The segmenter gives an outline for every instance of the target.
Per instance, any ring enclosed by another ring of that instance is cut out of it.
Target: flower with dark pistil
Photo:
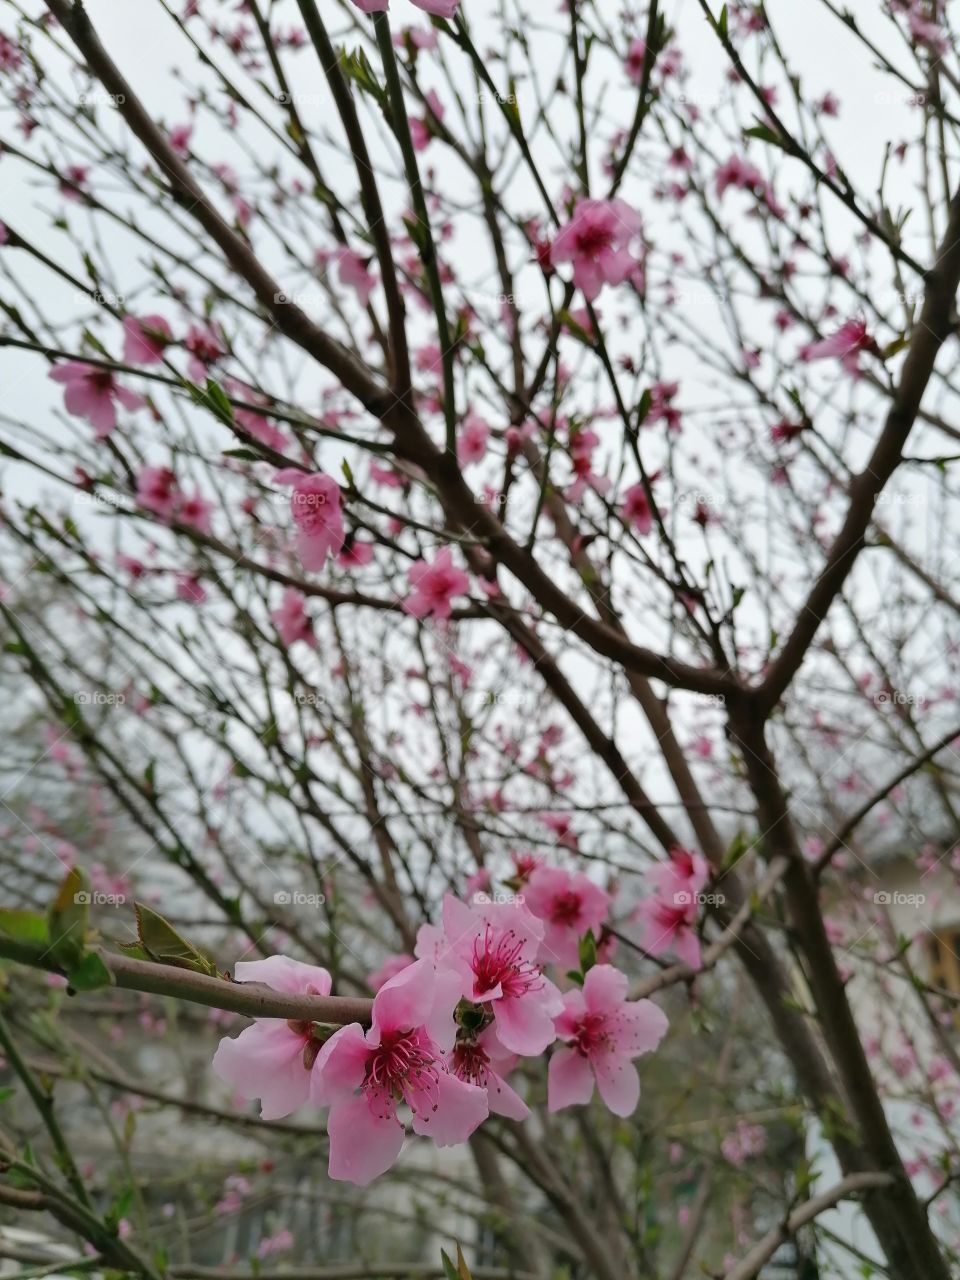
[[[656,1048],[668,1028],[667,1018],[659,1008],[649,1000],[627,1001],[627,976],[609,965],[596,965],[588,971],[582,989],[564,993],[564,1010],[556,1020],[557,1035],[568,1044],[551,1057],[548,1075],[548,1106],[551,1111],[591,1101],[595,1083],[606,1106],[617,1115],[628,1116],[636,1109],[641,1085],[632,1059]]]
[[[313,1074],[311,1094],[314,1103],[330,1106],[327,1129],[330,1143],[329,1175],[364,1186],[391,1167],[401,1152],[405,1130],[396,1112],[401,1103],[411,1108],[413,1129],[443,1146],[464,1142],[488,1114],[487,1095],[482,1088],[449,1072],[444,1056],[453,1046],[456,1030],[453,1012],[460,997],[460,982],[455,974],[436,970],[427,960],[412,964],[382,986],[374,999],[371,1028],[365,1032],[359,1024],[350,1024],[335,1032],[319,1052]]]
[[[448,955],[442,959],[462,975],[465,999],[478,1004],[488,1004],[494,1015],[494,1031],[501,1045],[508,1051],[528,1056],[539,1055],[555,1037],[553,1018],[561,1006],[558,989],[545,977],[536,961],[545,926],[520,904],[502,903],[467,905],[448,894],[443,905],[443,933]]]

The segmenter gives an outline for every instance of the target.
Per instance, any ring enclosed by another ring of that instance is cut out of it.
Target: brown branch
[[[809,1200],[789,1215],[783,1223],[774,1228],[749,1251],[743,1260],[726,1273],[724,1280],[753,1280],[779,1247],[784,1242],[826,1210],[862,1191],[889,1186],[893,1180],[889,1175],[864,1173],[846,1177],[832,1188]]]
[[[261,983],[236,983],[228,979],[214,978],[187,970],[121,955],[101,947],[90,948],[98,955],[110,973],[114,985],[123,989],[173,997],[202,1005],[255,1017],[277,1018],[342,1025],[354,1022],[370,1022],[372,999],[332,996],[296,995],[275,991]],[[53,973],[62,973],[49,951],[0,936],[0,957]]]

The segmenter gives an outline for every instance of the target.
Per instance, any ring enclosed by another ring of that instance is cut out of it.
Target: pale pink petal
[[[583,988],[584,1001],[588,1012],[596,1014],[610,1012],[622,1005],[626,998],[628,986],[628,980],[625,974],[609,965],[594,965],[586,975]]]
[[[424,1025],[431,1014],[434,1005],[436,983],[434,970],[428,962],[420,960],[397,975],[381,987],[374,1000],[373,1011],[373,1026],[378,1033],[416,1028]]]
[[[365,1186],[384,1173],[394,1164],[402,1149],[404,1136],[403,1128],[396,1116],[382,1118],[374,1115],[364,1097],[351,1097],[332,1107],[328,1118],[329,1158],[328,1173],[331,1178]]]
[[[499,1041],[506,1049],[523,1056],[539,1056],[556,1038],[556,1030],[549,1006],[523,998],[502,1000],[496,1002],[494,1027]]]
[[[283,956],[272,956],[256,961],[240,961],[234,967],[234,979],[239,982],[262,982],[276,991],[292,994],[312,993],[323,996],[330,995],[333,980],[326,969]]]
[[[633,1064],[628,1058],[610,1053],[596,1056],[591,1060],[600,1094],[607,1107],[615,1114],[622,1117],[630,1116],[635,1110],[639,1100],[640,1088],[639,1076]]]
[[[262,1019],[255,1022],[234,1039],[224,1038],[219,1045],[212,1062],[213,1070],[247,1099],[260,1098],[262,1119],[272,1120],[289,1115],[309,1098],[311,1073],[303,1065],[304,1038],[294,1033],[283,1020]]]
[[[657,1047],[666,1033],[669,1024],[665,1013],[650,1000],[642,1000],[625,1004],[615,1018],[611,1019],[609,1025],[617,1051],[632,1056],[649,1052]]]
[[[487,1086],[487,1095],[490,1112],[519,1121],[526,1119],[530,1114],[530,1109],[520,1096],[504,1078],[491,1069],[488,1069]]]
[[[584,1105],[590,1101],[594,1088],[594,1075],[586,1058],[573,1049],[564,1048],[555,1053],[550,1059],[548,1071],[548,1111],[554,1112],[571,1105]]]
[[[313,1102],[320,1106],[331,1105],[351,1096],[363,1083],[370,1048],[366,1041],[362,1027],[358,1024],[348,1024],[335,1032],[321,1048],[313,1068],[310,1089],[310,1095]]]
[[[489,1115],[487,1092],[483,1089],[441,1070],[435,1089],[426,1090],[410,1099],[414,1107],[412,1125],[415,1132],[433,1139],[438,1146],[451,1146],[465,1142],[470,1135]]]

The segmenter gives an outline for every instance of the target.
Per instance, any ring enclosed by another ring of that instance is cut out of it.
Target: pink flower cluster
[[[644,926],[642,944],[648,953],[656,956],[670,951],[693,969],[698,969],[701,963],[700,944],[695,928],[699,913],[701,893],[708,879],[708,867],[701,855],[678,847],[671,851],[670,862],[649,870],[648,877],[654,884],[656,893],[639,904],[634,918]]]
[[[574,284],[580,289],[588,302],[592,302],[599,294],[604,284],[619,285],[640,270],[640,260],[630,249],[632,242],[640,235],[641,225],[639,214],[622,200],[582,198],[577,202],[570,219],[558,232],[553,242],[550,255],[552,266],[567,261],[572,263]]]
[[[257,1019],[234,1039],[223,1039],[212,1062],[216,1072],[246,1097],[259,1097],[264,1119],[285,1117],[306,1101],[328,1108],[329,1176],[364,1186],[393,1166],[403,1147],[406,1113],[413,1131],[443,1147],[463,1143],[492,1112],[519,1121],[530,1115],[527,1104],[507,1078],[522,1058],[539,1058],[555,1043],[548,1070],[548,1107],[552,1111],[589,1102],[596,1086],[604,1103],[617,1115],[628,1116],[637,1105],[641,1083],[632,1060],[655,1049],[668,1028],[665,1014],[649,1000],[629,1001],[627,976],[606,963],[580,965],[580,939],[604,923],[609,905],[607,894],[582,874],[537,865],[524,886],[524,896],[495,901],[480,893],[470,905],[447,894],[440,924],[420,927],[414,956],[395,956],[371,979],[377,989],[369,1028],[354,1022],[335,1030],[312,1023]],[[237,981],[261,981],[279,991],[329,995],[332,981],[327,971],[279,956],[236,965]],[[549,963],[567,976],[565,993],[544,972]]]

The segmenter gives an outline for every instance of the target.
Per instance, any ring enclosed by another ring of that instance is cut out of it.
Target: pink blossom
[[[444,18],[453,18],[456,14],[461,0],[411,0],[415,6],[425,12]]]
[[[573,263],[573,282],[581,290],[588,301],[594,301],[605,283],[616,285],[626,280],[637,265],[637,260],[629,250],[630,243],[639,234],[641,226],[639,215],[621,199],[608,200],[586,198],[578,200],[571,218],[558,232],[551,248],[551,260],[554,266],[565,261]]]
[[[553,983],[544,977],[536,961],[543,942],[545,925],[521,904],[492,903],[469,906],[448,894],[443,902],[443,927],[445,947],[440,963],[453,968],[462,977],[464,997],[475,1004],[488,1005],[493,1014],[495,1035],[505,1050],[526,1056],[539,1056],[555,1038],[553,1019],[560,1009],[560,995]]]
[[[166,467],[144,466],[140,471],[137,477],[136,497],[139,505],[165,519],[172,517],[180,498],[176,483],[176,478],[172,470]]]
[[[281,430],[270,423],[266,417],[251,410],[236,409],[234,414],[235,420],[251,437],[270,448],[282,453],[288,447],[289,441],[287,437]]]
[[[201,603],[207,598],[207,594],[202,584],[195,574],[184,571],[176,573],[176,594],[178,598],[190,603]]]
[[[457,456],[461,467],[482,461],[486,455],[489,436],[489,425],[476,413],[468,413],[464,419],[457,443]]]
[[[164,317],[157,315],[138,317],[126,316],[123,322],[125,338],[123,357],[125,362],[148,365],[161,362],[167,345],[174,339],[170,326]]]
[[[542,959],[567,968],[579,967],[579,940],[590,930],[598,930],[606,919],[609,907],[609,895],[584,874],[553,867],[539,866],[531,874],[524,891],[524,903],[530,911],[544,921],[545,931],[541,952]]]
[[[868,334],[865,320],[854,318],[845,322],[835,333],[820,341],[803,346],[798,353],[801,360],[809,362],[821,359],[834,358],[838,359],[846,371],[854,377],[860,376],[859,361],[861,351],[875,354],[879,353],[876,341]]]
[[[453,597],[468,593],[470,582],[468,574],[453,565],[452,554],[448,547],[443,547],[431,562],[424,560],[413,564],[408,571],[408,579],[414,591],[402,602],[404,611],[419,619],[431,614],[438,620],[448,620],[451,614]]]
[[[311,1024],[264,1018],[255,1020],[236,1037],[222,1039],[211,1064],[216,1073],[246,1097],[260,1099],[262,1119],[275,1120],[290,1114],[310,1097],[311,1071],[320,1043],[313,1039]],[[281,956],[235,964],[234,979],[240,982],[262,982],[274,990],[287,993],[329,995],[332,983],[328,970]]]
[[[9,239],[9,232],[5,223],[0,220],[0,246],[5,245]]]
[[[687,889],[682,889],[670,896],[656,895],[640,902],[634,918],[645,926],[641,944],[649,954],[655,956],[672,950],[677,957],[692,968],[699,969],[701,962],[700,945],[694,929],[698,915],[698,905],[696,895]]]
[[[299,639],[316,648],[316,641],[311,622],[305,611],[305,597],[303,593],[292,587],[285,590],[280,607],[270,613],[284,646],[290,647]]]
[[[50,378],[65,385],[64,405],[68,413],[84,418],[94,427],[97,439],[104,439],[116,426],[116,401],[131,411],[146,404],[143,397],[121,386],[111,370],[78,361],[69,361],[52,368]]]
[[[721,1151],[728,1161],[739,1167],[743,1165],[748,1158],[761,1154],[766,1147],[766,1132],[763,1127],[740,1120],[733,1132],[726,1135],[721,1143]]]
[[[187,155],[194,127],[188,123],[171,127],[168,134],[168,140],[172,149],[182,158]]]
[[[211,516],[215,505],[209,500],[203,497],[198,492],[188,495],[183,495],[178,505],[176,513],[177,518],[182,524],[190,526],[201,532],[209,534],[212,530]]]
[[[702,890],[709,876],[708,864],[702,855],[680,846],[675,846],[670,850],[669,861],[651,868],[647,873],[648,880],[655,885],[661,896],[672,899],[679,894],[688,893],[695,896]]]
[[[190,328],[184,340],[184,347],[189,352],[188,371],[191,378],[196,382],[202,383],[206,380],[208,367],[225,354],[218,335],[214,329],[195,325]]]
[[[567,991],[563,997],[564,1008],[556,1020],[557,1035],[569,1045],[553,1054],[548,1067],[548,1109],[553,1112],[571,1105],[583,1105],[591,1100],[595,1083],[605,1104],[615,1114],[624,1117],[631,1115],[637,1106],[640,1092],[639,1076],[631,1060],[655,1049],[667,1031],[668,1021],[661,1009],[650,1000],[627,1001],[627,976],[610,965],[596,965],[587,972],[582,989]]]
[[[17,45],[7,37],[4,33],[0,32],[0,72],[16,70],[22,64],[22,56]]]
[[[652,527],[653,521],[650,503],[646,490],[642,483],[638,483],[625,490],[622,513],[624,521],[632,526],[642,535],[648,534]]]
[[[642,38],[636,37],[630,43],[625,64],[628,77],[632,82],[639,85],[642,79],[642,74],[646,56],[646,43]]]
[[[765,200],[771,211],[781,217],[784,212],[776,200],[772,186],[756,166],[742,157],[734,156],[718,167],[715,176],[715,185],[717,196],[722,197],[727,189],[732,186],[748,191]]]
[[[292,485],[291,510],[297,530],[297,550],[303,568],[309,571],[317,571],[323,568],[329,555],[338,555],[346,538],[342,516],[340,487],[333,478],[322,473],[310,473],[293,468],[285,468],[274,474],[275,483]]]
[[[448,1072],[443,1056],[451,1050],[457,1033],[453,1013],[460,996],[460,981],[454,973],[439,971],[422,959],[388,981],[374,997],[371,1028],[366,1032],[356,1022],[336,1031],[319,1052],[312,1077],[311,1098],[320,1106],[328,1105],[329,1177],[365,1186],[393,1165],[402,1149],[404,1128],[396,1112],[401,1101],[411,1107],[413,1130],[443,1146],[463,1143],[489,1113],[486,1091]]]
[[[365,566],[372,561],[374,554],[374,548],[372,543],[355,539],[346,543],[337,557],[338,564],[346,568],[357,568]]]
[[[506,1053],[496,1037],[494,1026],[487,1026],[475,1040],[460,1040],[445,1060],[448,1070],[460,1079],[486,1090],[490,1112],[519,1121],[526,1119],[530,1113],[529,1107],[504,1078],[516,1064],[516,1055]]]
[[[376,277],[371,273],[368,262],[353,250],[344,247],[337,250],[334,256],[338,262],[340,283],[345,287],[352,287],[356,292],[361,305],[366,306],[376,282]]]

